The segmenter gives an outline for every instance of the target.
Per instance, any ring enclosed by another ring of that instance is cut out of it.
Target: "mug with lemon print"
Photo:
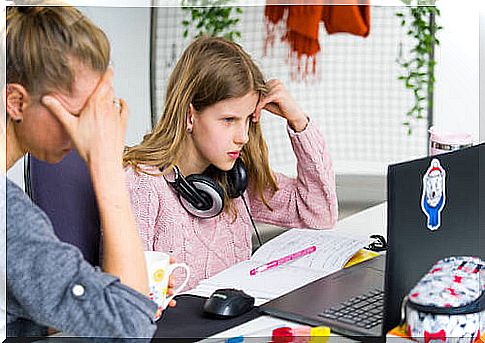
[[[170,264],[170,259],[169,255],[162,252],[152,251],[145,251],[145,258],[147,267],[149,282],[149,298],[159,306],[155,316],[155,320],[159,319],[163,310],[166,308],[175,295],[181,291],[185,286],[190,276],[190,271],[188,265],[184,263],[176,263]],[[185,270],[185,278],[181,285],[176,288],[173,295],[167,297],[169,277],[177,267]]]

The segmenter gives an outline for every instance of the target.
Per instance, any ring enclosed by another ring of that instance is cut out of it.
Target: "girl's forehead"
[[[239,115],[244,116],[251,115],[254,111],[259,99],[259,95],[255,92],[251,92],[241,97],[237,98],[226,99],[218,102],[212,106],[215,111],[219,112],[223,112],[227,114]]]

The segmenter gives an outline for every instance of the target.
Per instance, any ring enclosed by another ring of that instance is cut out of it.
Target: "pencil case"
[[[445,258],[437,262],[422,278],[409,293],[405,302],[406,319],[408,335],[419,342],[446,342],[461,338],[466,338],[466,342],[478,342],[479,338],[485,333],[485,266],[483,261],[476,257],[459,256]]]

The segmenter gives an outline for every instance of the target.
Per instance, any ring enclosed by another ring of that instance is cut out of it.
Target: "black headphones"
[[[177,166],[174,166],[175,180],[171,181],[165,178],[169,185],[177,192],[180,201],[185,210],[196,217],[205,218],[211,218],[220,214],[224,207],[224,191],[220,185],[212,178],[203,174],[193,174],[186,177],[183,176]],[[242,160],[239,157],[231,170],[227,171],[228,188],[227,193],[230,198],[236,198],[243,195],[248,183],[247,171]]]

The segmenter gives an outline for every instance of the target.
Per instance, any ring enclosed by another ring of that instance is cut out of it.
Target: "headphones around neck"
[[[220,214],[224,208],[224,191],[217,181],[206,175],[202,174],[194,174],[184,177],[177,166],[174,166],[175,178],[173,181],[165,179],[172,188],[177,192],[180,201],[185,210],[196,217],[205,218],[211,218]],[[230,198],[236,198],[243,195],[248,183],[247,171],[242,160],[238,157],[232,169],[226,172],[227,176],[228,186],[227,193]]]

